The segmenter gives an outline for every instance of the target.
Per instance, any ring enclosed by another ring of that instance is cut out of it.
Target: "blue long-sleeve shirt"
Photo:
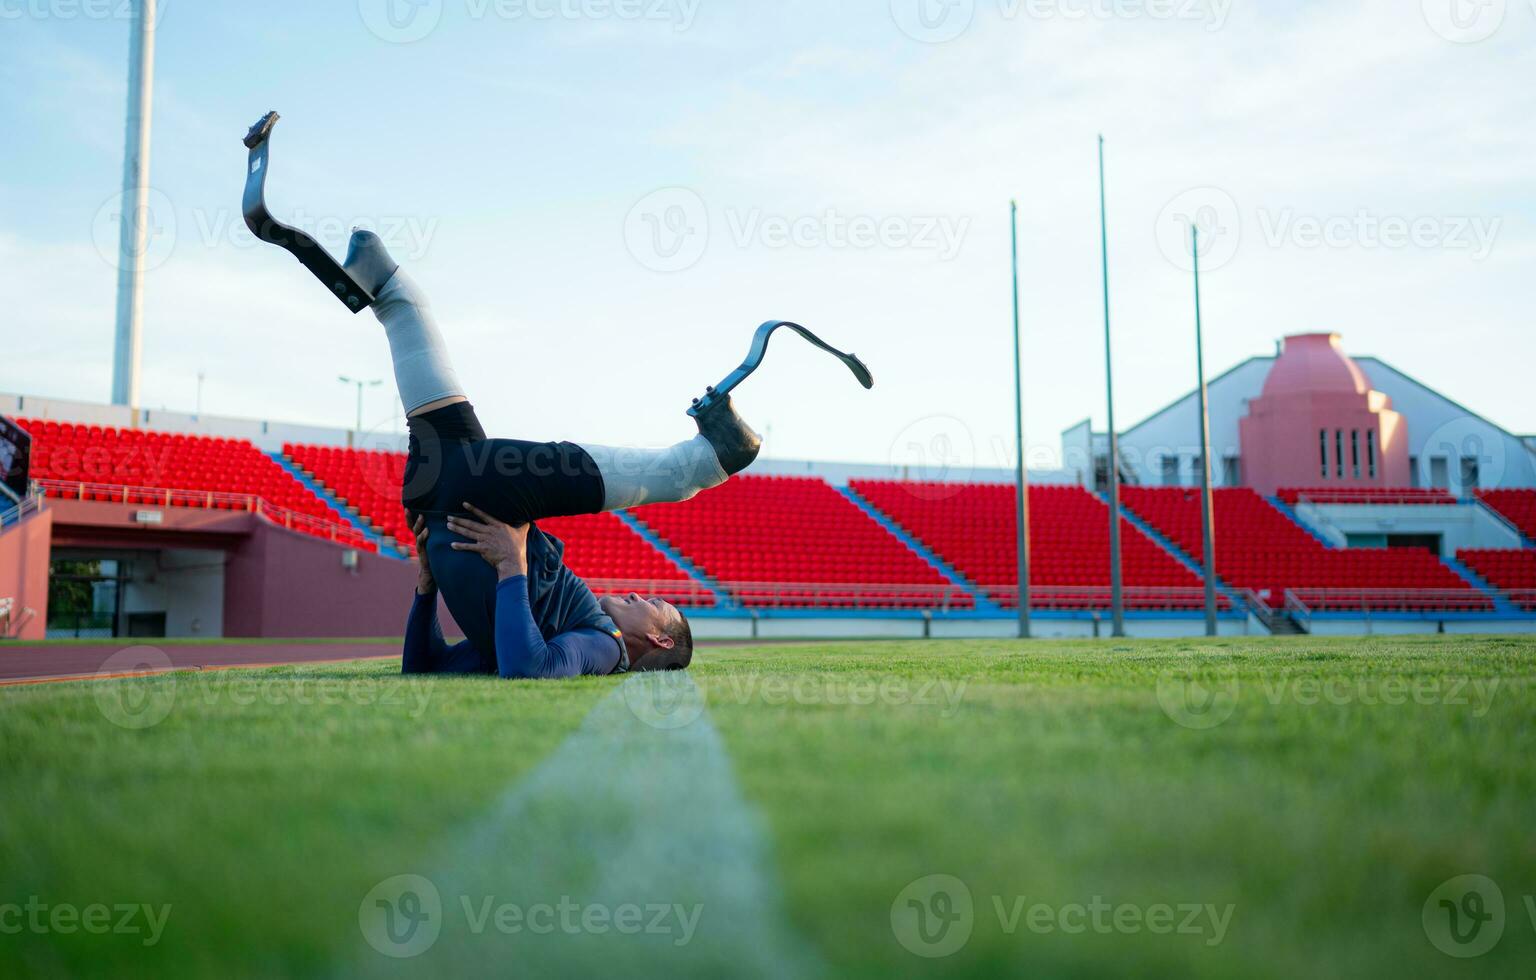
[[[502,580],[496,585],[494,638],[496,670],[503,679],[550,679],[612,674],[618,666],[623,649],[621,636],[586,627],[561,633],[546,642],[534,619],[526,576],[516,576]],[[437,592],[415,596],[407,624],[403,658],[403,674],[445,673],[458,674],[483,674],[485,662],[468,639],[450,646],[443,637],[437,614]]]

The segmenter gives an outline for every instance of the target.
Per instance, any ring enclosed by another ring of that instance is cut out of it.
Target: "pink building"
[[[1411,481],[1406,420],[1393,409],[1390,397],[1374,389],[1365,373],[1343,350],[1340,334],[1312,333],[1289,336],[1268,374],[1259,397],[1251,399],[1247,416],[1238,420],[1245,483],[1264,495],[1274,494],[1280,487],[1408,487]]]

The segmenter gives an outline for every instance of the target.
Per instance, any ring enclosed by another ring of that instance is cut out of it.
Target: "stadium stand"
[[[1536,489],[1504,489],[1500,490],[1479,490],[1476,495],[1486,504],[1510,521],[1526,538],[1536,540]]]
[[[1458,502],[1456,497],[1447,490],[1434,488],[1407,488],[1399,489],[1368,487],[1348,488],[1281,488],[1277,494],[1282,501],[1293,506],[1303,499],[1319,504],[1439,505],[1453,505]]]
[[[855,491],[928,546],[1001,605],[1017,607],[1016,506],[1014,486],[997,484],[948,484],[858,480],[850,484]],[[1031,571],[1031,604],[1042,609],[1105,608],[1109,599],[1109,524],[1107,504],[1081,487],[1070,486],[1031,486],[1030,491]],[[1128,521],[1122,521],[1122,550],[1127,609],[1193,609],[1203,605],[1203,580]]]
[[[1215,557],[1218,576],[1233,586],[1250,590],[1271,608],[1283,607],[1287,590],[1295,590],[1308,607],[1321,611],[1354,610],[1363,608],[1413,610],[1492,611],[1492,601],[1427,550],[1415,548],[1385,549],[1330,549],[1250,488],[1223,488],[1214,492],[1214,514],[1220,546]],[[1125,504],[1198,560],[1203,560],[1199,492],[1193,489],[1125,487]]]
[[[1513,603],[1528,611],[1536,611],[1536,549],[1464,549],[1458,552],[1458,558],[1481,577],[1506,594]]]
[[[975,601],[823,480],[803,477],[740,476],[685,503],[643,506],[632,513],[651,530],[722,585],[742,604],[769,607],[865,608],[971,608]]]
[[[540,520],[540,527],[565,542],[567,565],[600,593],[635,590],[646,591],[684,606],[709,605],[715,601],[714,595],[612,513]],[[407,457],[402,453],[284,444],[284,455],[327,489],[363,521],[414,558],[416,549],[399,493]]]
[[[410,531],[400,497],[406,458],[404,453],[284,444],[283,455],[323,486],[389,543],[414,556],[414,536]]]
[[[768,608],[969,610],[976,605],[970,592],[952,582],[825,480],[814,477],[741,476],[686,503],[641,507],[632,516],[709,578],[698,580],[622,518],[613,514],[547,520],[541,526],[566,542],[569,565],[600,592],[647,591],[690,606],[714,605],[719,590],[739,605]],[[34,438],[33,477],[50,497],[144,505],[253,510],[292,528],[368,550],[377,549],[324,500],[249,441],[22,418]],[[1288,590],[1310,610],[1492,611],[1490,597],[1424,549],[1330,549],[1268,500],[1247,489],[1217,490],[1218,572],[1226,585],[1251,591],[1272,609],[1285,607]],[[1001,606],[1017,606],[1014,493],[1011,485],[855,481],[851,487]],[[1087,610],[1108,607],[1108,511],[1101,498],[1078,486],[1032,486],[1033,604],[1040,609]],[[415,547],[398,496],[405,454],[288,444],[284,454],[386,541],[413,556]],[[1129,520],[1122,525],[1127,609],[1192,611],[1202,604],[1200,576]],[[1125,505],[1197,562],[1201,557],[1198,494],[1194,489],[1125,487]],[[1536,550],[1463,552],[1467,566],[1528,610],[1536,611]],[[1280,499],[1312,502],[1454,504],[1446,491],[1289,488]],[[1536,536],[1536,490],[1482,491],[1479,497],[1531,536]]]
[[[49,497],[146,505],[256,511],[293,529],[367,550],[377,549],[329,506],[248,440],[19,418],[18,423],[33,436],[32,476]]]

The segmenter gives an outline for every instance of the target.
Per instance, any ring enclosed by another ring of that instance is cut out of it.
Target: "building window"
[[[1179,468],[1180,458],[1175,455],[1163,455],[1161,459],[1161,480],[1163,487],[1179,486]]]
[[[1225,457],[1223,461],[1222,486],[1236,487],[1241,485],[1241,470],[1240,457]]]
[[[1410,487],[1414,488],[1418,488],[1422,486],[1422,481],[1419,469],[1419,458],[1415,456],[1409,456],[1410,480]]]
[[[1328,477],[1328,452],[1327,429],[1322,429],[1319,434],[1320,440],[1320,454],[1321,478],[1325,481]]]
[[[1479,459],[1475,457],[1463,456],[1460,460],[1460,474],[1461,478],[1459,491],[1464,494],[1477,489],[1480,485],[1480,472]]]
[[[1343,447],[1343,430],[1335,430],[1335,468],[1337,478],[1342,480],[1345,475],[1344,450]]]
[[[1375,430],[1367,430],[1367,457],[1369,478],[1373,480],[1377,477],[1375,434]]]
[[[1430,480],[1429,486],[1438,489],[1449,489],[1449,475],[1448,458],[1441,456],[1430,457],[1430,468],[1429,472]]]
[[[1361,474],[1360,457],[1359,430],[1351,430],[1351,454],[1352,478],[1356,480],[1360,479]]]

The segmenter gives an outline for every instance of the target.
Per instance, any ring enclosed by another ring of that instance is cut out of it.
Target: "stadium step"
[[[1272,496],[1263,498],[1291,521],[1310,535],[1325,547],[1332,549],[1337,547],[1334,543],[1302,518],[1292,507],[1277,496]]]
[[[1485,513],[1502,525],[1508,528],[1519,538],[1521,548],[1536,548],[1536,540],[1527,535],[1524,530],[1507,515],[1499,510],[1481,496],[1473,496],[1468,499]]]
[[[944,561],[940,557],[849,486],[839,486],[834,488],[890,534],[915,553],[953,584],[965,590],[973,597],[978,611],[985,612],[1002,613],[1002,608],[989,599],[985,591],[967,579],[964,575]]]
[[[1497,588],[1456,557],[1443,557],[1442,561],[1470,584],[1484,593],[1491,599],[1497,612],[1521,617],[1526,613],[1513,603]]]
[[[1160,546],[1199,578],[1203,586],[1205,574],[1202,564],[1137,514],[1127,506],[1122,505],[1121,512],[1124,518]],[[1216,581],[1217,590],[1231,600],[1235,608],[1245,608],[1246,604],[1239,593],[1232,589],[1217,576]]]
[[[279,452],[268,452],[268,456],[281,466],[320,500],[371,541],[377,544],[381,555],[402,560],[407,559],[408,555],[392,545],[381,535],[366,523],[362,521],[337,500],[330,491]]]
[[[1272,616],[1265,619],[1265,624],[1269,628],[1271,635],[1279,636],[1290,635],[1306,635],[1307,631],[1302,627],[1291,617],[1282,611],[1277,611]]]
[[[614,511],[615,516],[650,545],[665,556],[681,569],[696,583],[709,590],[713,597],[717,608],[724,608],[734,605],[727,591],[654,532],[642,521],[628,511]]]

